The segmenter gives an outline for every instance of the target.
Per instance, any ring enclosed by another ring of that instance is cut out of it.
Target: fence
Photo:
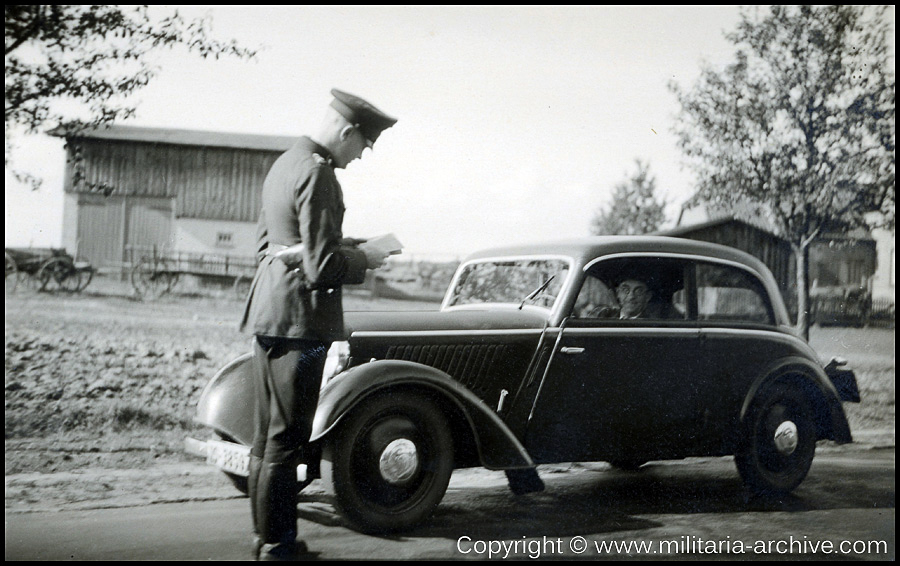
[[[867,294],[862,293],[858,294],[849,293],[843,296],[837,295],[816,296],[811,298],[810,319],[812,323],[824,326],[878,326],[893,327],[895,318],[895,309],[894,300],[887,298],[873,299]]]

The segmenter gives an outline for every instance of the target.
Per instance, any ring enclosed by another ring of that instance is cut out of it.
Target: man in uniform
[[[255,539],[254,554],[258,560],[291,560],[306,551],[304,542],[296,540],[296,467],[302,460],[311,432],[326,354],[332,341],[344,338],[341,285],[363,283],[366,269],[380,268],[388,254],[360,240],[344,239],[342,232],[344,209],[342,192],[333,168],[343,168],[372,146],[382,131],[397,121],[360,98],[335,89],[326,118],[316,136],[304,137],[275,161],[264,182],[258,228],[258,267],[247,301],[240,330],[254,334],[254,351],[257,367],[257,426],[250,459],[249,491]]]

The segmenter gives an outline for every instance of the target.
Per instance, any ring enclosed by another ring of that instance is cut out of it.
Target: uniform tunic
[[[275,552],[295,553],[296,523],[296,466],[304,458],[316,409],[323,368],[330,342],[344,338],[341,284],[363,283],[367,264],[365,253],[357,248],[342,244],[343,197],[326,149],[307,138],[303,138],[275,161],[264,182],[258,229],[258,265],[245,308],[240,330],[254,334],[254,355],[257,371],[255,387],[256,429],[250,460],[248,483],[256,545],[274,545],[268,554]],[[290,265],[273,254],[295,244],[303,244],[302,262]]]
[[[257,232],[258,267],[245,308],[241,329],[256,335],[317,340],[327,343],[344,338],[341,284],[362,284],[365,278],[366,256],[359,248],[342,245],[343,195],[330,160],[330,152],[305,136],[276,160],[265,180],[262,195],[262,205]],[[289,266],[271,255],[284,247],[299,243],[305,243],[302,264]]]

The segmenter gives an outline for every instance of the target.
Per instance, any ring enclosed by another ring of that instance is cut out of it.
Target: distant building
[[[729,213],[709,210],[703,206],[682,209],[676,228],[664,232],[664,234],[718,243],[741,249],[763,261],[774,274],[792,312],[796,312],[796,259],[788,241],[774,233],[766,221],[744,211]],[[824,296],[842,296],[863,291],[873,295],[886,292],[878,282],[888,276],[875,277],[886,258],[887,252],[876,250],[876,240],[868,232],[859,231],[849,234],[824,234],[810,246],[809,279],[811,297]],[[890,239],[890,295],[893,300],[893,235]]]
[[[134,254],[146,253],[147,249],[252,257],[255,245],[255,228],[260,206],[260,193],[265,176],[277,157],[292,146],[298,138],[137,127],[114,126],[107,129],[84,131],[72,135],[58,130],[50,133],[66,140],[67,160],[64,189],[63,246],[71,253],[99,268],[122,266],[131,261]]]
[[[720,215],[714,219],[683,225],[681,217],[676,228],[660,232],[661,235],[680,237],[715,243],[739,249],[752,255],[763,262],[773,273],[783,296],[793,314],[796,310],[797,299],[796,290],[796,264],[790,244],[769,230],[754,222],[731,216]]]
[[[877,265],[872,281],[872,297],[877,301],[888,301],[893,305],[895,294],[895,230],[875,229],[872,233],[872,237],[876,243]]]

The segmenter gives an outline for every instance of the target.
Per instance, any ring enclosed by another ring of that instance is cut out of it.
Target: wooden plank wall
[[[259,213],[259,196],[265,176],[281,152],[232,148],[221,148],[133,142],[122,143],[106,140],[78,139],[69,141],[69,157],[82,172],[82,181],[76,184],[71,181],[66,182],[65,192],[93,192],[96,188],[109,187],[112,195],[125,195],[175,198],[175,217],[255,222]]]
[[[796,292],[796,265],[790,245],[782,239],[742,222],[728,222],[710,226],[702,227],[680,235],[680,237],[720,244],[739,249],[761,260],[772,272],[778,284],[790,312],[794,316],[796,312],[797,299]]]

